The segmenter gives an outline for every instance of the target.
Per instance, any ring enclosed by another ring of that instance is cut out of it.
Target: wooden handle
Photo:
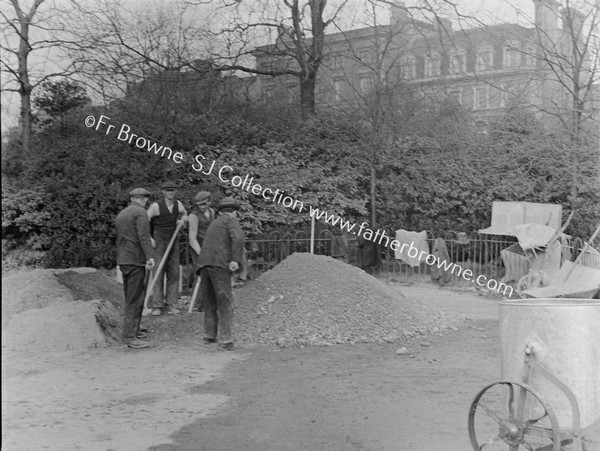
[[[144,301],[144,308],[148,310],[148,301],[152,293],[153,286],[154,286],[162,269],[164,266],[180,230],[183,225],[182,221],[177,227],[165,251],[157,269],[155,275],[152,279],[150,285],[147,289],[146,294]]]

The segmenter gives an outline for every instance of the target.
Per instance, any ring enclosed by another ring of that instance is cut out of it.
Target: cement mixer
[[[585,429],[600,422],[600,300],[564,298],[547,298],[500,302],[501,380],[488,385],[477,394],[470,407],[468,421],[469,438],[475,451],[507,450],[554,451],[587,451],[600,450],[600,440],[585,437]]]

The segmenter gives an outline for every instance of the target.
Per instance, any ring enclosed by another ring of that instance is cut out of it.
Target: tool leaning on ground
[[[192,313],[195,303],[196,298],[199,290],[200,284],[201,279],[199,274],[195,283],[191,298],[190,303],[188,310],[188,313]]]
[[[149,299],[152,294],[154,286],[165,264],[176,238],[178,237],[179,232],[183,226],[183,222],[180,222],[177,227],[167,247],[156,271],[155,275],[152,279],[150,284],[147,288],[146,295],[144,301],[144,309],[142,315],[147,316],[153,311],[148,306]]]

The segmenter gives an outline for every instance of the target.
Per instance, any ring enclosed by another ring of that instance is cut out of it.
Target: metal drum
[[[508,381],[522,381],[527,371],[524,358],[526,348],[533,350],[532,358],[549,373],[561,381],[573,394],[579,407],[580,415],[580,425],[583,429],[600,419],[600,300],[566,298],[562,299],[542,298],[500,302],[500,317],[501,363],[502,379]],[[540,373],[534,371],[528,374],[528,384],[538,391],[551,407],[556,415],[561,430],[569,430],[573,424],[572,408],[565,393]],[[540,413],[534,410],[540,407],[530,405],[525,407],[525,415],[530,418],[534,418]]]

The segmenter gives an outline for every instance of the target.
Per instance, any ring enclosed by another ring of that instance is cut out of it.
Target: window
[[[440,55],[432,54],[426,57],[425,64],[425,77],[435,77],[440,76],[441,70],[440,71],[441,65],[441,60],[439,56]]]
[[[416,59],[413,54],[409,54],[402,57],[400,62],[401,68],[401,75],[402,79],[406,80],[415,79],[416,77]]]
[[[493,53],[491,48],[487,47],[481,49],[477,52],[476,61],[476,71],[485,71],[493,69]]]
[[[451,99],[462,105],[462,90],[459,88],[448,89],[447,93],[450,99]]]
[[[334,55],[333,58],[333,68],[341,68],[342,66],[342,59],[341,55]]]
[[[466,72],[466,56],[463,50],[457,52],[451,53],[449,63],[449,74],[460,74]]]
[[[488,86],[475,87],[474,90],[473,105],[474,109],[483,109],[488,108],[489,104],[488,91]]]
[[[342,81],[340,80],[334,80],[333,89],[334,87],[334,103],[337,104],[341,102],[342,98]]]
[[[371,91],[372,89],[372,78],[370,74],[364,74],[359,76],[359,90],[361,94],[365,94]]]
[[[358,53],[358,58],[362,63],[366,64],[370,64],[371,60],[372,52],[368,50],[363,50]]]
[[[525,60],[525,64],[526,66],[531,68],[531,67],[535,68],[537,64],[537,53],[536,45],[531,43],[527,45],[526,49]]]
[[[505,58],[504,65],[507,68],[517,67],[520,66],[520,61],[521,53],[517,46],[519,44],[514,44],[509,47],[505,48],[504,57]]]

